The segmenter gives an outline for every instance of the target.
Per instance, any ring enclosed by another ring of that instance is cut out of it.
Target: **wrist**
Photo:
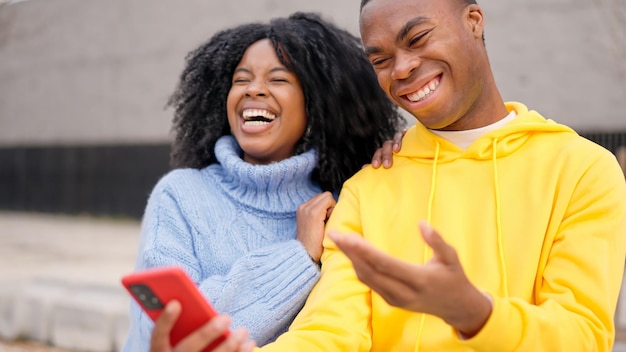
[[[453,320],[447,323],[456,329],[462,339],[468,339],[473,337],[481,331],[491,315],[493,308],[493,302],[490,296],[482,292],[478,292],[479,294],[475,299],[469,300],[466,307],[470,308],[465,313],[458,316]]]
[[[309,256],[310,260],[320,268],[321,268],[321,261],[319,260],[315,260],[315,258],[309,254]]]

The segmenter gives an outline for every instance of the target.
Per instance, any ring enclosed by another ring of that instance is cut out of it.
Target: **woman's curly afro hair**
[[[370,161],[374,151],[404,126],[404,120],[379,86],[375,74],[360,45],[360,40],[351,34],[322,19],[319,15],[308,13],[296,13],[288,17],[274,19],[268,24],[259,23],[247,24],[219,32],[208,41],[187,55],[186,64],[176,90],[170,98],[168,105],[174,108],[173,131],[175,135],[171,155],[171,167],[202,168],[215,162],[214,145],[219,137],[230,134],[226,108],[227,95],[231,87],[233,73],[247,48],[252,44],[262,39],[270,39],[281,62],[296,74],[299,79],[305,99],[308,131],[298,143],[296,154],[313,148],[317,151],[318,161],[314,177],[324,190],[338,191],[345,180]]]

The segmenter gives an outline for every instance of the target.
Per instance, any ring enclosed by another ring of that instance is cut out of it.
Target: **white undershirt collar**
[[[459,131],[445,131],[428,129],[433,133],[441,137],[465,150],[478,138],[487,133],[500,128],[516,118],[516,111],[511,111],[506,117],[489,125],[475,129]]]

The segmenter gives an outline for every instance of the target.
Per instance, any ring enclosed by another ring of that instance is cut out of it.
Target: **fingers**
[[[222,315],[218,315],[212,319],[207,323],[190,334],[178,343],[173,350],[175,352],[193,352],[200,351],[207,346],[219,338],[219,337],[228,332],[231,320],[228,316]],[[223,349],[223,351],[237,351],[236,349],[232,349],[237,340],[231,342],[226,346],[230,346],[231,349]],[[225,341],[230,341],[231,337],[231,336]],[[236,336],[233,338],[237,339],[240,336]]]
[[[320,208],[325,210],[334,206],[336,202],[331,192],[325,191],[327,192],[320,193],[316,195],[306,202],[299,206],[298,211],[302,213],[307,213],[311,210],[320,209]]]
[[[332,230],[327,231],[327,237],[331,239],[335,244],[352,262],[356,270],[362,261],[365,266],[367,262],[362,258],[363,254],[363,246],[367,244],[362,243],[363,239],[356,235],[344,235]],[[357,275],[358,275],[364,272],[357,270]],[[366,271],[367,267],[362,270]]]
[[[172,329],[181,312],[181,304],[177,301],[173,300],[168,303],[160,316],[155,322],[151,337],[151,352],[163,352],[170,351],[171,349],[169,336]]]
[[[386,168],[390,168],[393,163],[393,153],[396,153],[400,151],[402,144],[402,139],[406,132],[406,128],[400,132],[395,133],[392,140],[384,142],[382,148],[378,149],[381,150],[383,167]]]
[[[404,135],[405,135],[407,130],[405,129],[404,129],[400,132],[398,132],[394,134],[393,141],[393,152],[397,152],[396,153],[400,151],[402,143],[402,139]]]
[[[375,152],[372,158],[371,164],[373,168],[379,168],[381,165],[385,168],[390,168],[393,163],[393,153],[400,151],[401,145],[401,141],[403,136],[403,132],[397,132],[394,136],[392,140],[388,140],[383,143],[382,147],[378,148]],[[368,165],[364,165],[364,167]]]
[[[335,231],[329,230],[328,236],[345,255],[349,257],[355,267],[359,266],[361,270],[360,274],[364,276],[370,276],[369,274],[379,273],[385,276],[394,276],[397,272],[394,259],[378,249],[358,235],[346,235],[340,234]]]
[[[352,262],[355,271],[359,280],[383,297],[389,304],[402,307],[406,306],[412,300],[408,297],[411,293],[412,288],[406,277],[409,272],[408,268],[408,264],[394,258],[377,249],[361,237],[356,235],[342,235],[335,232],[329,231],[328,235]]]
[[[408,130],[404,129],[400,132],[396,132],[391,140],[385,141],[382,146],[376,150],[372,158],[371,164],[373,168],[379,168],[381,165],[385,168],[390,168],[393,163],[393,153],[396,153],[400,151],[402,144],[402,139]],[[367,164],[362,166],[363,168],[367,166]]]
[[[329,217],[336,203],[335,199],[330,192],[325,192],[317,195],[299,207],[296,213],[296,238],[302,243],[309,255],[315,262],[319,262],[323,250],[322,243],[324,235],[324,230],[325,224]]]
[[[253,340],[247,340],[242,346],[240,350],[242,352],[252,352],[257,347]]]
[[[246,352],[253,351],[254,347],[256,347],[254,341],[248,339],[248,331],[244,328],[237,328],[231,332],[229,337],[222,343],[212,350],[212,352]]]
[[[394,148],[394,141],[386,141],[383,143],[382,150],[382,164],[384,168],[390,168],[392,165],[393,154]]]
[[[327,209],[326,218],[327,219],[329,219],[332,214],[333,210],[334,210],[334,206],[330,207]]]
[[[330,192],[323,192],[315,196],[308,201],[304,203],[299,206],[296,215],[298,217],[303,217],[316,219],[318,216],[322,216],[324,220],[328,219],[332,210],[336,204],[336,202],[333,196]]]
[[[378,148],[375,152],[372,158],[371,164],[373,168],[378,168],[381,166],[382,162],[382,152],[383,154],[382,148]],[[363,167],[367,166],[367,164],[363,166]]]
[[[358,246],[358,242],[359,240],[357,235],[344,235],[334,230],[328,230],[327,236],[345,253],[346,251],[351,252]]]
[[[358,235],[343,235],[331,230],[326,234],[337,246],[352,262],[358,277],[365,283],[369,284],[368,278],[371,278],[376,270],[375,265],[376,260],[371,258],[372,253],[372,248],[368,248],[368,243]]]
[[[458,256],[455,249],[444,241],[440,234],[425,221],[420,221],[419,226],[421,232],[425,242],[432,248],[433,252],[433,257],[438,260],[446,264],[455,264],[459,263]]]
[[[334,197],[331,192],[326,191],[321,194],[319,201],[319,206],[327,210],[327,219],[330,214],[330,213],[336,204],[336,201]]]

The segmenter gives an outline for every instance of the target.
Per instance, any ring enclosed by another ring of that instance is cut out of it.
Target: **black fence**
[[[142,215],[149,193],[159,178],[169,170],[169,145],[158,145],[126,146],[76,146],[54,147],[49,146],[0,148],[0,209],[17,211],[74,214],[84,214],[138,218]]]
[[[160,177],[169,171],[169,145],[165,144],[129,146],[69,146],[63,147],[53,146],[0,148],[0,210],[54,213],[140,218],[145,207],[148,195]],[[616,132],[580,133],[585,137],[615,153],[620,146],[626,146],[626,131]]]
[[[579,133],[584,137],[604,147],[614,153],[616,153],[619,147],[626,147],[626,131],[619,132],[593,132]]]

